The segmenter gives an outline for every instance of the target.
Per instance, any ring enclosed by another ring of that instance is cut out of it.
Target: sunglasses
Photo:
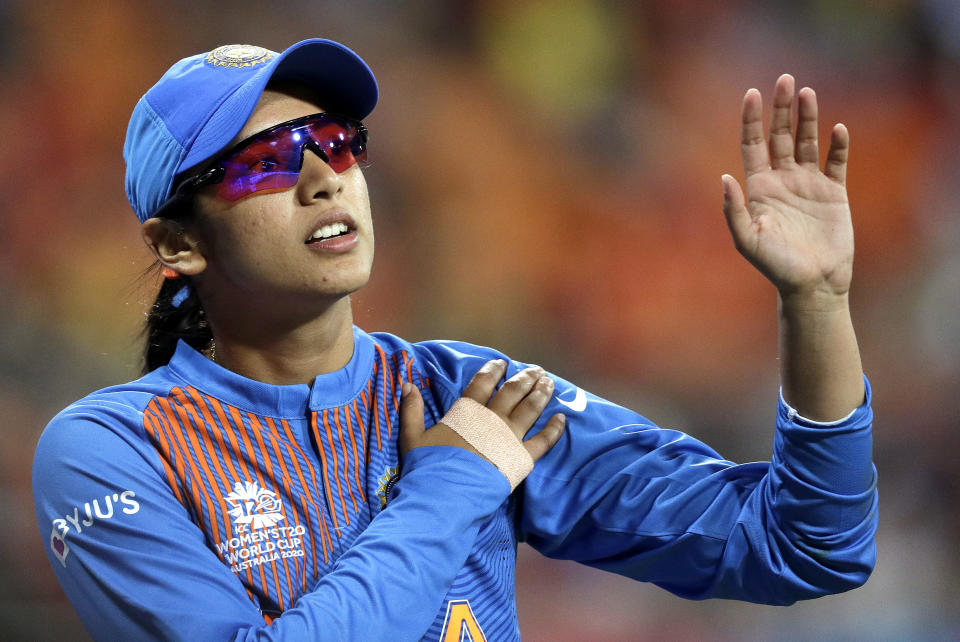
[[[345,116],[329,113],[317,113],[281,123],[242,140],[207,164],[207,169],[178,183],[171,198],[158,209],[155,216],[164,216],[164,211],[170,211],[202,186],[217,184],[216,196],[232,202],[255,194],[285,191],[297,184],[302,166],[305,149],[311,149],[338,174],[366,160],[369,132],[363,123]]]

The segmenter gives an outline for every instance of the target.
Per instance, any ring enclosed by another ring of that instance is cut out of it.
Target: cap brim
[[[318,93],[322,98],[325,109],[359,119],[365,118],[375,107],[378,97],[378,87],[372,71],[356,53],[341,44],[326,39],[311,39],[294,44],[265,65],[243,84],[218,107],[200,130],[179,167],[178,173],[195,166],[223,149],[235,138],[253,112],[267,84],[272,80],[300,83]]]

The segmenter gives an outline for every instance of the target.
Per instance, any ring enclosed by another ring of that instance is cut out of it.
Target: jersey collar
[[[353,329],[354,349],[350,361],[340,370],[317,375],[312,384],[272,385],[244,377],[215,363],[183,341],[179,341],[175,353],[167,367],[170,373],[182,382],[233,406],[261,415],[279,417],[303,417],[308,411],[341,406],[355,398],[365,387],[372,371],[375,351],[373,338],[355,325]]]

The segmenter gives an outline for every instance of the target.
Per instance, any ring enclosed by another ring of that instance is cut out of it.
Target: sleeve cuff
[[[839,426],[848,422],[860,411],[870,405],[871,392],[869,382],[864,375],[864,384],[865,388],[864,399],[861,405],[853,409],[845,416],[839,419],[830,421],[818,421],[807,418],[801,415],[788,403],[784,399],[781,386],[779,390],[779,401],[783,413],[785,414],[788,421],[805,425],[819,427],[832,427]]]

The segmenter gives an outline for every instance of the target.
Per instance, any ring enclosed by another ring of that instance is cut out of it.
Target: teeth
[[[325,225],[315,231],[311,238],[314,239],[325,239],[342,234],[348,233],[348,228],[346,224],[342,222],[337,222],[331,224]]]

